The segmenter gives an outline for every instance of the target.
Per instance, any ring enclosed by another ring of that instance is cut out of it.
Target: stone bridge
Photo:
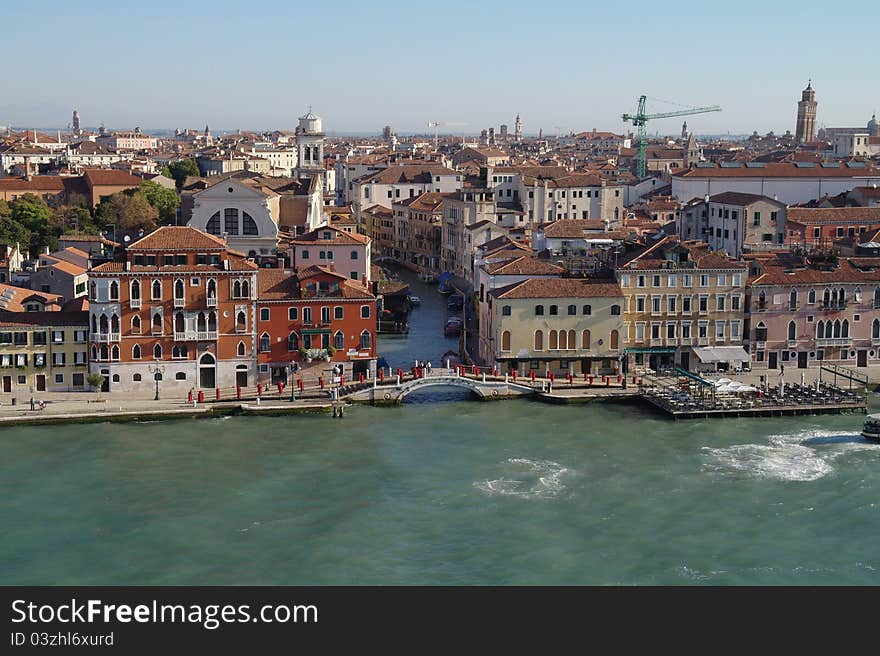
[[[482,400],[491,400],[531,395],[537,391],[527,385],[493,377],[487,379],[471,376],[460,376],[443,371],[424,376],[403,381],[398,385],[395,379],[387,379],[383,382],[373,381],[374,384],[362,387],[340,396],[346,401],[379,404],[400,404],[409,393],[431,387],[450,386],[467,389]]]

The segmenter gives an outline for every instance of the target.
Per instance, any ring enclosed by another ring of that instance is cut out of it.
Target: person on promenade
[[[31,411],[35,410],[35,400],[33,396],[31,394],[30,401],[30,409]]]
[[[428,374],[430,375],[432,371],[432,365],[430,361],[428,361],[426,365],[426,369]]]

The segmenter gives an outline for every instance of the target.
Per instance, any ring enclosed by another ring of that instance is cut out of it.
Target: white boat
[[[880,414],[872,414],[867,416],[861,435],[867,439],[880,441]]]
[[[416,305],[420,305],[421,301],[420,296],[410,295],[409,298],[410,303],[415,306]]]

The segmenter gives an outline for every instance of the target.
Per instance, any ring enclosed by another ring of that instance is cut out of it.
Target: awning
[[[694,347],[693,350],[702,363],[731,362],[745,362],[751,359],[742,346],[716,346],[714,347]]]
[[[676,347],[659,347],[637,347],[625,348],[623,352],[630,354],[630,353],[661,354],[672,354],[676,353]]]
[[[704,386],[714,388],[715,386],[713,382],[705,379],[698,375],[677,367],[676,366],[675,370],[679,376],[683,376],[695,381]]]

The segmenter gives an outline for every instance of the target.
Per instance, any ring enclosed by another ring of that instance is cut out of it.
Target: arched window
[[[91,319],[92,331],[93,333],[97,333],[98,331],[96,315],[92,315]]]
[[[568,330],[568,343],[567,348],[573,350],[577,348],[576,343],[576,332],[573,330]]]
[[[576,311],[577,311],[576,305],[572,304],[569,304],[567,310],[567,314],[570,315],[576,315]]]
[[[549,333],[549,341],[548,346],[550,350],[554,350],[558,349],[558,334],[556,330],[551,330]]]
[[[823,321],[820,321],[817,323],[816,334],[817,339],[824,339],[825,335],[825,325]]]
[[[611,309],[610,314],[613,315],[620,315],[620,305],[615,304],[611,306]]]
[[[880,287],[876,287],[874,293],[874,300],[873,304],[875,309],[880,308]]]
[[[287,350],[290,352],[294,352],[298,351],[299,347],[299,340],[298,336],[295,332],[291,332],[288,336],[287,343]]]
[[[757,342],[767,342],[767,329],[765,323],[762,321],[757,324],[755,337]],[[819,322],[820,327],[822,322]]]
[[[789,321],[788,326],[787,333],[789,341],[796,341],[796,325],[794,321]]]
[[[108,347],[105,343],[104,345],[101,345],[100,353],[100,357],[102,361],[107,361],[109,358],[109,352]]]
[[[174,331],[177,333],[185,333],[185,318],[183,312],[177,312],[175,315],[175,324]]]
[[[238,209],[234,208],[224,208],[224,231],[230,235],[239,235]]]
[[[206,316],[204,312],[199,312],[197,316],[197,332],[205,332],[207,329],[207,323]]]
[[[797,310],[798,297],[797,292],[794,288],[790,291],[790,295],[789,302],[790,310]]]
[[[106,315],[102,314],[99,321],[100,333],[103,334],[107,334],[109,331],[108,321]]]
[[[507,305],[503,306],[502,307],[502,316],[511,316],[511,306]]]
[[[839,306],[842,306],[845,301],[845,291],[842,287],[837,290],[837,302]]]
[[[258,235],[259,233],[256,222],[254,220],[247,212],[242,212],[242,235]]]
[[[162,358],[162,348],[160,344],[156,343],[153,348],[153,358],[158,360]]]
[[[111,301],[119,301],[119,286],[118,282],[114,280],[110,283],[109,292],[109,297]]]
[[[241,298],[241,283],[238,279],[233,282],[233,298]]]
[[[246,279],[242,281],[241,289],[242,297],[245,298],[250,298],[249,283]]]
[[[132,359],[138,360],[141,359],[141,347],[137,344],[135,344],[132,348]]]
[[[97,301],[97,286],[95,282],[91,282],[91,287],[90,300],[95,301]]]
[[[560,350],[564,350],[568,348],[567,337],[567,333],[565,330],[561,330],[558,337],[559,341],[558,347]]]
[[[766,305],[766,295],[765,291],[761,290],[759,294],[759,309],[764,309]]]
[[[839,320],[835,320],[833,326],[833,338],[840,338],[841,336],[841,325]]]
[[[268,334],[264,332],[260,337],[259,348],[260,352],[270,352],[270,338]]]
[[[558,306],[554,304],[553,304],[549,306],[549,315],[553,316],[554,315],[558,315]]]
[[[217,317],[215,311],[210,311],[208,314],[208,331],[213,332],[217,332]]]
[[[501,337],[501,351],[510,351],[511,334],[510,331],[503,331]]]
[[[582,330],[582,350],[589,350],[591,347],[591,334],[589,330]]]
[[[210,234],[217,235],[221,235],[220,216],[220,212],[218,211],[211,216],[206,225],[206,232]]]
[[[365,330],[361,332],[360,349],[367,350],[371,348],[371,335],[369,331]]]
[[[158,313],[154,313],[152,320],[152,332],[155,334],[162,334],[162,316]]]
[[[175,379],[178,380],[185,380],[186,378],[186,373],[182,372],[177,372],[175,375]]]
[[[857,287],[854,291],[853,296],[853,300],[857,303],[861,303],[862,301],[862,291],[860,287]]]
[[[612,330],[610,334],[610,350],[618,350],[619,335],[617,330]]]
[[[141,382],[142,378],[141,374],[139,373],[135,373],[134,375],[133,373],[132,380],[135,382]]]
[[[212,279],[208,279],[207,286],[207,298],[216,298],[217,294],[217,285],[215,279],[211,278]]]
[[[151,298],[154,300],[160,300],[162,296],[162,291],[161,282],[158,280],[153,280],[151,288]]]
[[[823,305],[827,307],[831,304],[831,291],[827,288],[826,288],[823,293]]]
[[[184,359],[188,357],[188,348],[184,343],[179,345],[174,345],[172,352],[172,358],[177,359]]]
[[[111,315],[111,332],[116,333],[120,332],[120,324],[118,315],[115,313]]]
[[[535,308],[535,315],[538,316],[543,316],[544,314],[544,306],[542,305],[536,305]]]
[[[815,289],[810,289],[808,293],[808,304],[814,304],[816,301],[816,293]]]
[[[185,295],[185,290],[183,281],[180,279],[176,279],[174,285],[174,299],[183,299]]]
[[[849,323],[847,319],[845,319],[842,323],[841,337],[844,338],[848,338],[849,336]]]
[[[132,300],[140,300],[141,296],[141,292],[140,285],[139,281],[135,279],[132,281],[130,289],[130,296]]]
[[[341,331],[337,331],[334,335],[334,349],[339,350],[344,349],[344,335]]]
[[[111,359],[114,361],[118,361],[120,358],[120,350],[118,345],[114,344],[111,348]]]
[[[872,323],[872,339],[880,339],[880,319],[875,318]]]
[[[246,348],[244,342],[239,341],[237,348],[237,355],[241,357],[245,356],[246,354]]]
[[[536,330],[534,336],[534,350],[539,351],[543,350],[544,346],[544,338],[542,330]]]
[[[591,305],[587,304],[582,306],[582,314],[586,316],[592,315],[591,314]]]
[[[97,347],[93,345],[91,350],[92,354],[92,360],[97,361],[98,359],[98,352]]]
[[[244,311],[239,311],[236,316],[236,330],[241,331],[246,331],[246,315]]]

